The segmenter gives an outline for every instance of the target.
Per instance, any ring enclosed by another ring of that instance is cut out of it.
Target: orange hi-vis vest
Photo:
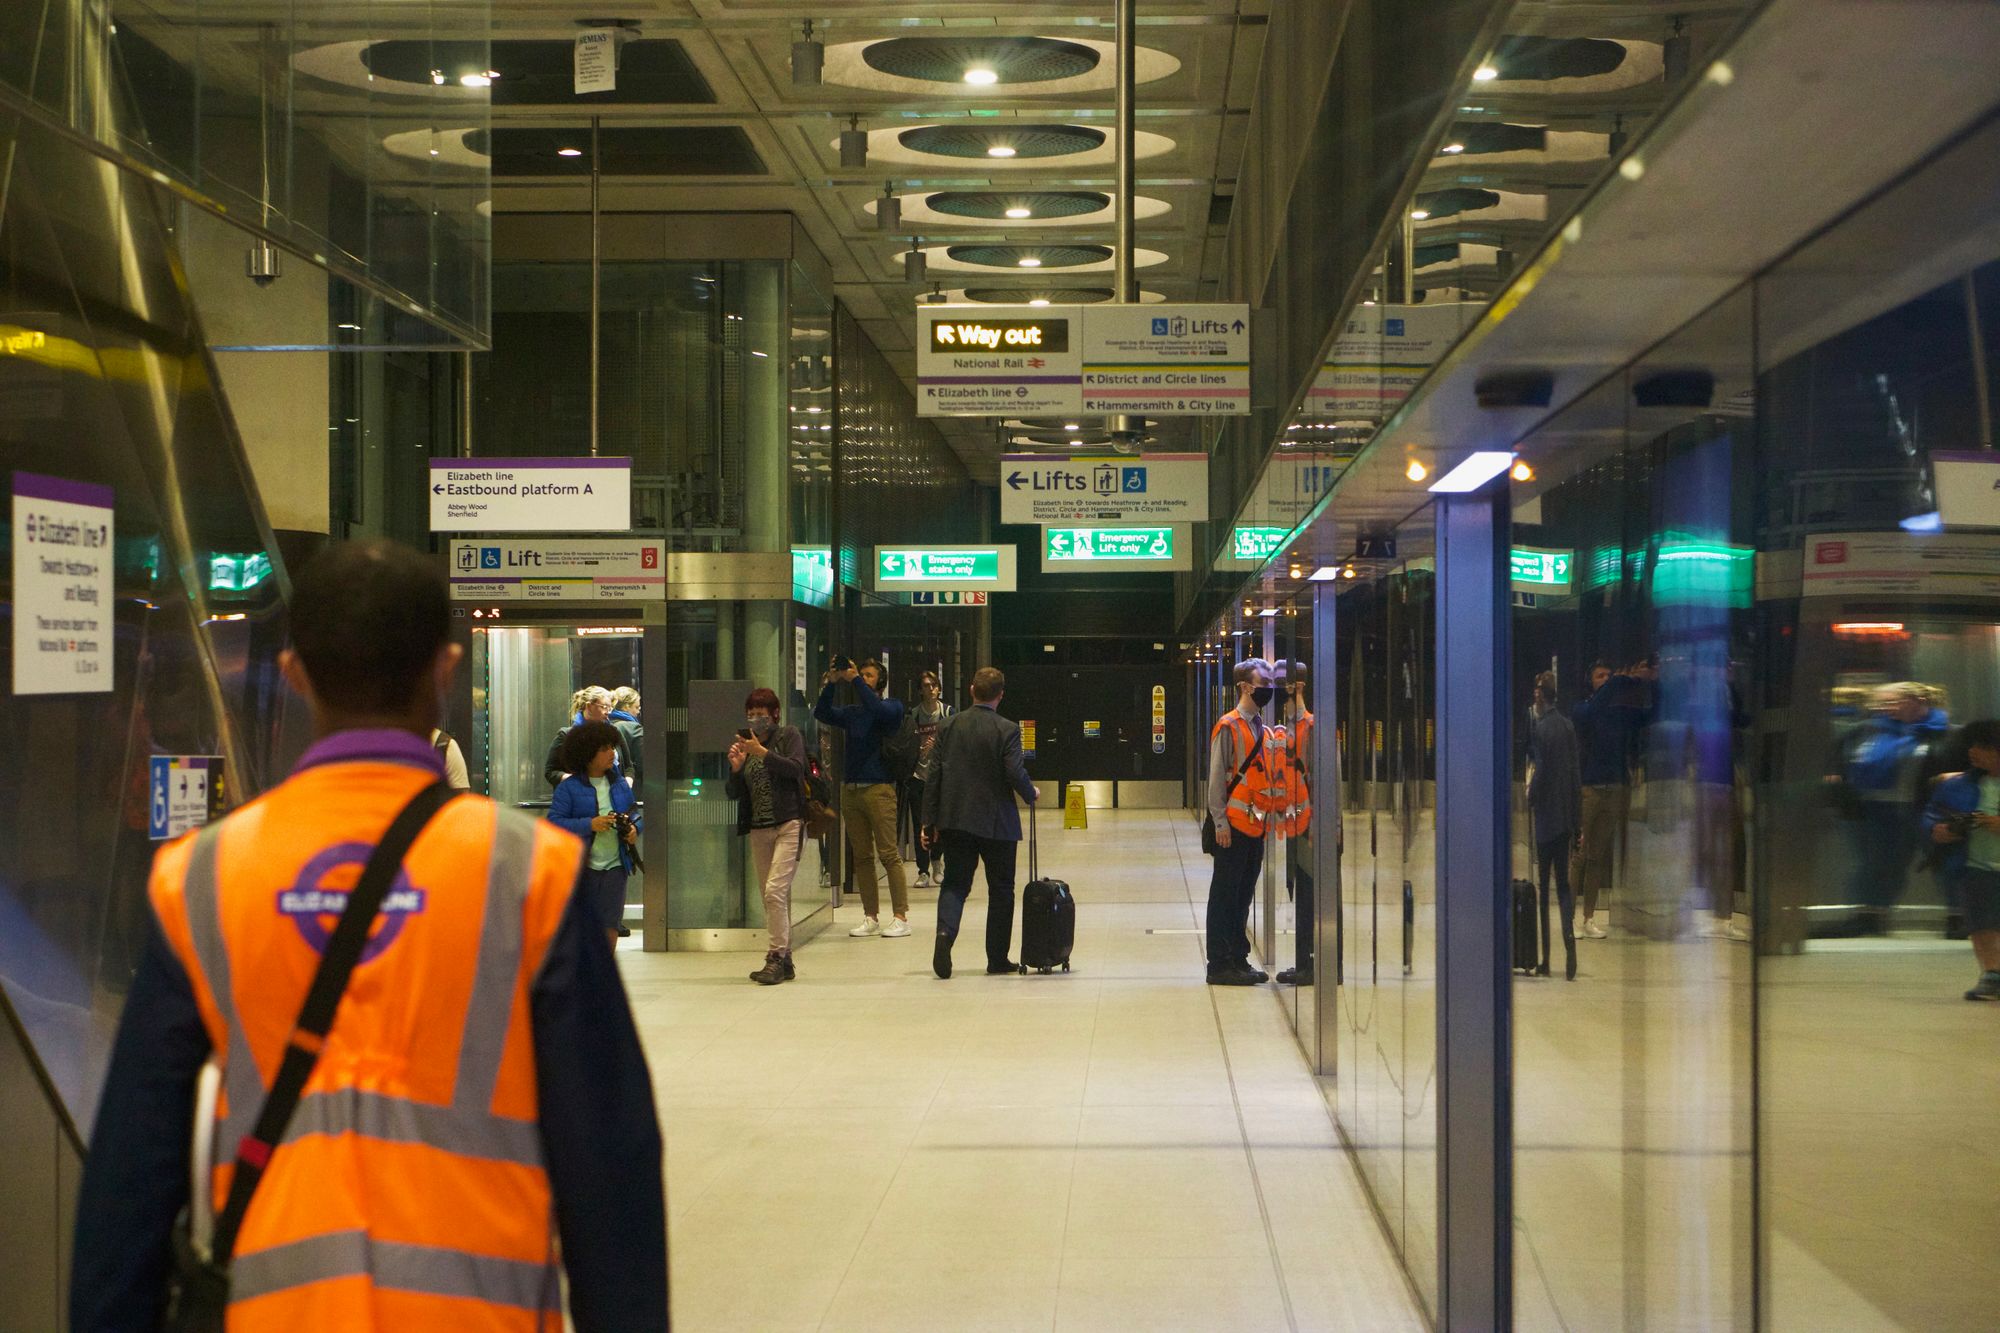
[[[1312,713],[1303,713],[1286,735],[1284,779],[1285,795],[1285,811],[1281,826],[1286,836],[1302,836],[1310,831],[1312,812],[1310,773],[1310,748],[1315,722]]]
[[[1282,813],[1284,793],[1281,781],[1273,775],[1280,770],[1279,748],[1273,746],[1275,729],[1265,728],[1265,745],[1228,794],[1225,816],[1233,829],[1251,837],[1263,837],[1268,819]],[[1257,743],[1257,733],[1239,712],[1232,711],[1216,722],[1211,739],[1228,727],[1233,733],[1234,753],[1225,756],[1232,777]]]
[[[446,804],[416,841],[386,899],[300,1102],[245,1215],[233,1258],[229,1333],[433,1329],[495,1333],[561,1333],[552,1200],[540,1135],[529,991],[570,899],[584,848],[571,834],[465,793]],[[409,764],[367,759],[310,766],[228,817],[166,847],[157,856],[149,892],[166,938],[188,974],[223,1076],[214,1129],[213,1201],[225,1201],[238,1143],[251,1133],[328,938],[367,857],[397,811],[435,776]]]

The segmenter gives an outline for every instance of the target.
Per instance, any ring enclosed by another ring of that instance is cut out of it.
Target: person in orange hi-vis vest
[[[1286,836],[1286,887],[1294,902],[1295,964],[1279,971],[1276,978],[1279,985],[1313,985],[1313,961],[1316,922],[1312,857],[1313,818],[1311,752],[1316,724],[1309,706],[1310,691],[1305,662],[1294,660],[1285,664],[1283,683],[1283,716],[1287,719],[1285,809],[1282,826]]]
[[[575,887],[584,847],[576,836],[470,793],[447,793],[400,863],[322,1037],[303,1021],[304,999],[361,868],[397,813],[444,776],[430,735],[462,650],[450,642],[448,589],[433,560],[387,542],[333,545],[298,574],[290,603],[291,648],[279,657],[284,678],[310,705],[317,738],[283,784],[157,854],[149,888],[154,925],[121,1020],[80,1188],[70,1306],[75,1333],[158,1328],[173,1277],[175,1216],[190,1204],[197,1084],[205,1061],[221,1071],[213,1121],[198,1128],[213,1147],[208,1210],[220,1211],[236,1171],[255,1183],[228,1256],[228,1333],[445,1329],[470,1333],[560,1333],[564,1326],[558,1264],[567,1271],[570,1314],[579,1333],[661,1330],[669,1326],[661,1142],[648,1071],[606,935]],[[282,1135],[258,1123],[280,1064],[317,1053]]]
[[[1206,921],[1207,981],[1212,985],[1255,985],[1269,979],[1268,974],[1249,965],[1248,918],[1264,856],[1266,825],[1283,810],[1283,790],[1274,778],[1283,761],[1269,757],[1262,711],[1273,695],[1271,667],[1260,658],[1239,662],[1233,673],[1238,705],[1216,722],[1210,737],[1206,806],[1214,829],[1215,850]]]

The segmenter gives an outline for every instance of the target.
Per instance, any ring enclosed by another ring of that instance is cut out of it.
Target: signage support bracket
[[[1136,0],[1117,0],[1116,9],[1116,209],[1116,265],[1114,302],[1120,305],[1139,302],[1136,274],[1136,144],[1135,127],[1136,95]],[[1123,452],[1136,452],[1143,442],[1145,418],[1120,413],[1110,420],[1112,438]]]

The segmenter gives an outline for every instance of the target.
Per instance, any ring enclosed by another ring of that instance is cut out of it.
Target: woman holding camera
[[[561,740],[560,761],[569,773],[555,789],[548,817],[550,821],[584,839],[589,850],[577,890],[586,895],[615,945],[624,914],[626,881],[637,861],[634,851],[642,821],[633,813],[635,798],[630,784],[611,776],[621,739],[610,722],[586,720],[573,726]]]

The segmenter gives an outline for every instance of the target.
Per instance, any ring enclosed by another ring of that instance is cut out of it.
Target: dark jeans
[[[941,830],[941,851],[944,868],[938,903],[938,932],[951,942],[956,939],[977,864],[984,862],[989,901],[986,928],[986,950],[989,967],[1007,963],[1015,909],[1015,880],[1018,843],[1011,840],[989,839],[952,829]]]
[[[1854,854],[1854,870],[1851,886],[1852,902],[1863,907],[1885,909],[1895,905],[1903,893],[1914,846],[1916,821],[1909,807],[1900,802],[1864,800],[1858,803],[1859,816],[1849,824]]]
[[[577,890],[591,906],[601,925],[608,930],[617,930],[623,923],[626,895],[627,873],[621,865],[607,869],[585,868],[580,874]]]
[[[1309,973],[1313,968],[1316,923],[1315,918],[1315,881],[1310,869],[1313,845],[1309,836],[1295,836],[1286,841],[1287,887],[1294,901],[1295,945],[1295,967]]]
[[[924,780],[913,778],[901,783],[902,811],[902,823],[910,835],[913,845],[913,860],[920,874],[929,874],[934,856],[923,844],[921,823],[925,785]]]
[[[1229,847],[1217,846],[1207,904],[1206,931],[1207,966],[1212,971],[1248,964],[1250,948],[1247,933],[1249,915],[1264,859],[1264,840],[1233,829]]]
[[[1574,844],[1574,836],[1569,833],[1538,842],[1537,851],[1539,886],[1539,914],[1541,961],[1545,967],[1551,963],[1550,945],[1549,896],[1551,870],[1554,874],[1561,917],[1561,934],[1567,954],[1573,954],[1575,943],[1573,931],[1574,897],[1569,875],[1571,850]]]

